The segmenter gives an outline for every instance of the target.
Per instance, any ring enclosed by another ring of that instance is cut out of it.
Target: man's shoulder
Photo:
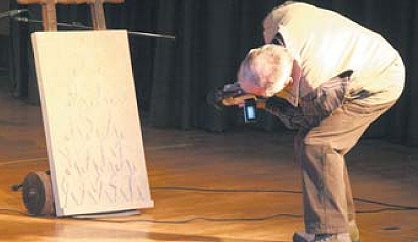
[[[273,8],[271,12],[274,17],[276,20],[290,18],[296,17],[299,18],[302,16],[310,15],[312,13],[318,10],[318,7],[315,6],[307,3],[294,1],[288,1],[284,3]]]
[[[316,6],[308,3],[295,1],[287,1],[283,3],[274,8],[273,10],[293,8],[317,8]]]

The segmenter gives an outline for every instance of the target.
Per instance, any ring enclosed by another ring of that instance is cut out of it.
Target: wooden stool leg
[[[93,26],[94,30],[106,30],[106,24],[104,11],[103,0],[96,0],[95,2],[90,4],[90,8],[91,12]]]
[[[43,26],[45,31],[57,31],[57,21],[56,10],[55,1],[53,0],[46,0],[48,1],[44,4],[42,4],[42,10],[43,22]]]

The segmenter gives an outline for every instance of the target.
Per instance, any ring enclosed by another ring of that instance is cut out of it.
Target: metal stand
[[[26,175],[22,184],[15,185],[11,188],[16,191],[22,188],[23,200],[25,206],[30,214],[36,216],[55,216],[55,208],[53,192],[51,182],[51,178],[49,172],[31,172]],[[57,31],[56,3],[63,4],[77,4],[86,3],[90,5],[92,17],[93,27],[94,30],[106,30],[106,26],[103,5],[104,2],[115,3],[121,3],[125,0],[17,0],[18,3],[23,4],[42,4],[42,9],[43,27],[44,31]],[[126,214],[126,211],[122,211],[122,214]],[[133,214],[133,212],[129,210],[129,214]],[[136,210],[135,214],[139,214]],[[93,217],[96,215],[88,215]]]

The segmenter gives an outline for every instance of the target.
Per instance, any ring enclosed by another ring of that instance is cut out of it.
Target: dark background
[[[197,128],[220,132],[243,127],[240,111],[235,108],[229,108],[220,113],[207,105],[205,99],[207,92],[226,83],[235,81],[235,75],[240,62],[249,49],[262,44],[262,31],[261,22],[271,8],[285,1],[261,0],[127,0],[123,5],[106,5],[106,12],[108,28],[126,28],[132,31],[145,31],[174,34],[178,38],[174,41],[130,36],[130,40],[133,69],[142,119],[148,124],[156,127],[188,129]],[[401,53],[407,69],[406,88],[398,104],[367,131],[366,137],[381,137],[394,142],[410,145],[418,145],[418,106],[418,82],[418,0],[360,0],[356,1],[336,0],[312,0],[307,2],[336,11],[383,35]],[[39,103],[29,39],[29,33],[40,29],[41,25],[16,23],[12,21],[10,25],[10,37],[6,41],[2,40],[1,56],[10,56],[6,61],[2,61],[1,66],[8,69],[10,83],[6,83],[10,94],[34,104]],[[58,6],[58,20],[62,22],[80,22],[91,26],[88,6]],[[283,128],[277,120],[270,115],[261,112],[260,122],[249,127],[269,131],[282,132]],[[40,19],[40,7],[30,6],[30,17]],[[27,6],[18,6],[14,1],[10,1],[10,9],[27,8]]]

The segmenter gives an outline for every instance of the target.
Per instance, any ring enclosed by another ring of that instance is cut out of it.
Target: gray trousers
[[[302,168],[304,213],[305,229],[307,233],[313,233],[317,234],[326,233],[344,233],[348,232],[348,222],[355,220],[355,211],[352,193],[344,157],[358,141],[369,125],[392,106],[394,102],[378,105],[364,105],[348,102],[335,110],[316,127],[306,130],[300,130],[295,139],[295,146],[296,158],[300,163]]]

